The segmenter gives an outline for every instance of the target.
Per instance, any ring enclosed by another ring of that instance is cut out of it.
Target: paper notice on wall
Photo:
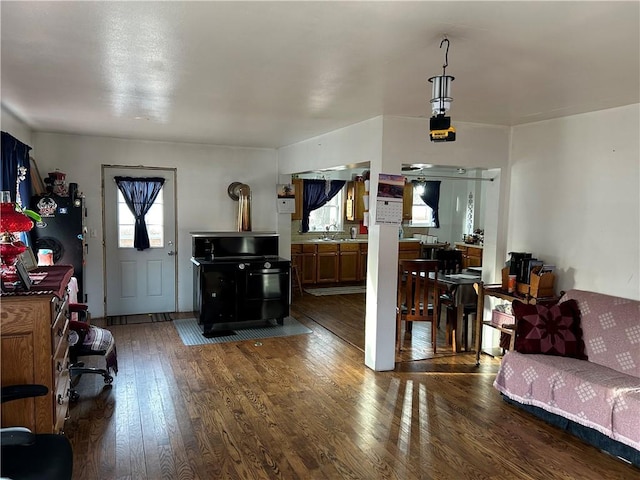
[[[403,175],[393,175],[380,173],[379,177],[376,201],[376,214],[375,223],[379,225],[400,225],[402,221],[403,200],[404,186],[405,180]]]
[[[295,186],[292,184],[282,184],[277,186],[277,209],[278,213],[295,213]]]

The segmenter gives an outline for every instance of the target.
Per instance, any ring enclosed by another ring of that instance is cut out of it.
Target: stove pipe
[[[239,202],[238,208],[237,229],[238,232],[251,231],[251,193],[250,188],[248,185],[238,182],[232,182],[228,188],[228,194],[233,200]]]

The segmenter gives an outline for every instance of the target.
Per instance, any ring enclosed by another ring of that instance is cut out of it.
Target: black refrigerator
[[[74,269],[74,275],[77,279],[78,287],[78,302],[87,302],[84,283],[84,269],[86,248],[85,243],[85,223],[86,211],[83,197],[74,193],[73,196],[60,196],[52,193],[32,196],[30,208],[38,213],[42,218],[30,232],[32,248],[36,257],[39,249],[50,249],[53,253],[54,265],[72,265]]]

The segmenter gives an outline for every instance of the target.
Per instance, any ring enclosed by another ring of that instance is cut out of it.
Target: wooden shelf
[[[484,320],[484,297],[488,296],[505,300],[511,302],[518,300],[524,303],[532,304],[545,303],[553,303],[559,298],[556,296],[538,298],[516,292],[509,292],[503,289],[501,284],[494,284],[486,285],[481,282],[477,284],[477,291],[478,297],[475,328],[476,332],[476,365],[479,365],[482,348],[482,332],[484,326],[489,326],[507,334],[511,335],[510,346],[510,350],[514,348],[515,338],[515,324],[512,328],[493,325],[491,322]]]
[[[496,358],[504,356],[505,350],[499,347],[494,347],[487,349],[483,350],[483,354],[484,353],[494,358]]]

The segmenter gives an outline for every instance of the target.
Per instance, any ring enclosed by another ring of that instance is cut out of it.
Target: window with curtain
[[[312,213],[324,207],[336,197],[340,194],[346,183],[344,180],[323,180],[305,179],[303,182],[303,200],[301,232],[310,232],[310,221]],[[335,218],[335,211],[331,210],[333,206],[329,205],[326,212],[317,212],[314,217],[318,216],[317,222],[321,222],[326,214],[326,222],[335,221],[336,230],[331,230],[334,228],[332,223],[324,223],[321,230],[326,231],[328,225],[330,231],[337,231],[337,222],[340,222],[340,230],[342,220],[339,218]],[[340,212],[341,217],[342,201],[337,206]],[[316,224],[313,228],[317,228]]]
[[[310,213],[309,220],[309,232],[318,231],[343,231],[343,219],[344,215],[343,208],[343,188],[330,200],[326,204]]]
[[[150,248],[164,248],[163,190],[160,190],[156,199],[147,214],[145,219],[147,227]],[[118,191],[117,220],[118,218],[118,246],[121,248],[134,248],[135,218],[126,203],[122,192]]]
[[[439,228],[439,219],[438,215],[440,186],[441,181],[417,181],[412,181],[413,187],[413,193],[412,216],[411,225],[415,226]]]
[[[156,201],[164,183],[164,178],[158,177],[127,177],[115,176],[114,180],[118,186],[119,192],[132,216],[134,220],[133,225],[133,247],[140,251],[150,248],[151,245],[146,221],[146,217]]]

